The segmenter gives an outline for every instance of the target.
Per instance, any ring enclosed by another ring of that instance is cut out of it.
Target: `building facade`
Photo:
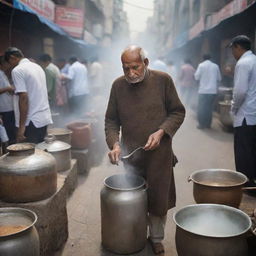
[[[156,36],[155,46],[162,55],[166,56],[166,59],[173,61],[180,65],[185,58],[190,58],[195,67],[200,62],[203,54],[208,53],[212,55],[214,61],[220,64],[221,68],[224,73],[228,65],[233,66],[234,61],[229,50],[225,47],[231,38],[239,34],[244,34],[250,37],[255,46],[255,41],[256,25],[254,21],[256,5],[255,0],[220,0],[216,1],[208,0],[155,0],[154,14],[148,25],[148,33],[154,33]]]

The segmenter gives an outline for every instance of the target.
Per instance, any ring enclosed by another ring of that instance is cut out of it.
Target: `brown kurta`
[[[131,159],[128,164],[138,171],[146,178],[148,185],[148,190],[149,212],[158,216],[162,216],[166,214],[167,210],[175,206],[176,197],[175,194],[175,186],[173,174],[173,156],[171,144],[172,138],[184,120],[185,113],[185,109],[179,99],[172,80],[168,74],[157,71],[148,70],[144,80],[136,84],[129,84],[123,76],[114,81],[111,92],[105,119],[106,142],[111,150],[114,144],[119,140],[119,135],[120,127],[122,136],[121,143],[124,154],[132,151],[137,147],[145,145],[149,136],[160,128],[164,129],[165,133],[158,148],[152,151],[141,152]]]

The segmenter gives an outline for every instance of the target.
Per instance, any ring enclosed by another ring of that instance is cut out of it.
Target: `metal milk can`
[[[147,238],[147,194],[145,186],[145,180],[139,176],[127,174],[118,174],[106,178],[104,182],[104,186],[101,191],[101,223],[102,243],[105,248],[115,253],[122,254],[130,254],[141,250],[145,247]]]

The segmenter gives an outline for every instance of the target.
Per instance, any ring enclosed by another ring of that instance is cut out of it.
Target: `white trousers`
[[[168,215],[162,216],[156,216],[149,213],[148,217],[149,235],[152,242],[156,243],[161,242],[164,238],[164,232],[167,216]]]

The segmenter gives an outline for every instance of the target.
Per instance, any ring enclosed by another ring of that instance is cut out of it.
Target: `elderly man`
[[[18,49],[14,47],[9,47],[5,53],[5,60],[10,64],[13,69],[11,74],[15,89],[15,116],[16,126],[18,127],[17,136],[17,142],[27,141],[33,143],[38,143],[43,141],[47,131],[47,125],[52,123],[52,120],[49,106],[45,74],[42,68],[37,64],[24,57],[23,53]]]
[[[236,170],[245,174],[249,180],[246,186],[256,186],[256,57],[251,50],[251,41],[246,35],[240,35],[232,39],[230,45],[234,57],[237,61],[234,74],[234,84],[232,108],[232,112],[234,116],[234,146]]]
[[[109,157],[112,164],[117,164],[121,154],[125,154],[140,146],[144,146],[144,150],[133,159],[126,164],[138,174],[143,176],[146,180],[148,184],[148,199],[149,225],[150,235],[149,240],[155,253],[163,255],[164,248],[161,242],[164,237],[164,228],[168,209],[174,207],[176,198],[175,191],[175,186],[173,174],[174,156],[172,150],[172,138],[182,123],[185,115],[185,110],[177,95],[174,85],[170,76],[165,73],[148,69],[149,60],[145,58],[144,51],[139,46],[129,46],[122,54],[121,58],[124,75],[115,80],[112,86],[111,92],[105,119],[105,124],[106,140],[110,150]],[[119,141],[119,133],[121,127],[122,136],[121,143]]]

